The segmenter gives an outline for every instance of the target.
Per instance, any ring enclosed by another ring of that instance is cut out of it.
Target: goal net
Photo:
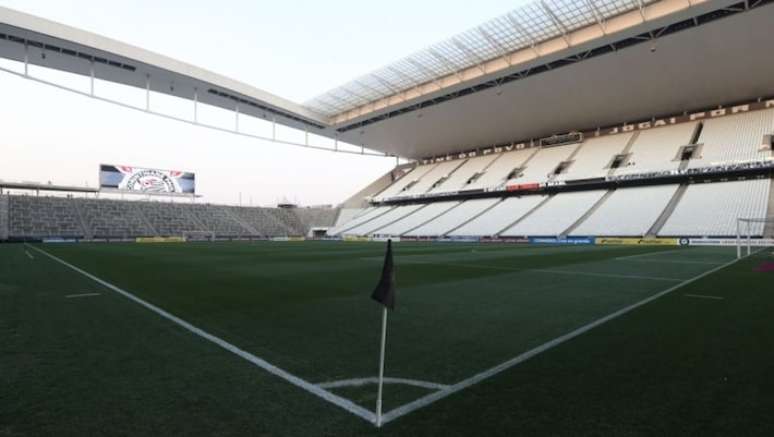
[[[182,234],[183,239],[186,241],[215,241],[215,233],[212,231],[184,231]]]
[[[763,248],[770,247],[774,247],[774,217],[769,217],[765,218],[737,218],[737,233],[736,237],[737,257],[747,256],[751,255],[753,251],[753,247]]]

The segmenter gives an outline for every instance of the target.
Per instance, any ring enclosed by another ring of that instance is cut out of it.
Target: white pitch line
[[[375,414],[349,400],[336,395],[320,387],[290,373],[220,338],[215,336],[168,312],[138,297],[133,294],[103,280],[41,249],[31,246],[27,246],[32,249],[119,294],[193,333],[244,359],[278,377],[323,399],[371,423],[375,423]]]
[[[716,296],[704,295],[690,294],[686,294],[683,296],[687,297],[705,299],[718,300],[722,300],[726,299],[724,297]]]
[[[613,320],[685,286],[736,263],[740,259],[735,259],[729,262],[709,270],[658,293],[587,324],[519,355],[507,361],[436,392],[403,405],[388,412],[382,418],[382,423],[384,424],[424,407],[494,376],[519,364],[531,358],[579,336],[594,328]]]
[[[546,269],[535,269],[530,271],[558,274],[563,274],[598,277],[604,277],[626,279],[638,279],[662,281],[677,282],[683,281],[682,279],[674,278],[650,276],[635,275],[613,274],[606,273],[586,272]]]
[[[86,297],[99,296],[102,294],[100,293],[83,293],[81,294],[76,294],[66,295],[65,298],[79,298]]]
[[[319,387],[327,389],[332,388],[360,386],[378,383],[378,377],[368,377],[366,378],[359,378],[326,382],[317,384]],[[434,390],[440,390],[448,388],[448,385],[424,381],[400,378],[384,377],[383,382],[389,384],[398,384],[414,386]]]
[[[717,265],[717,262],[698,261],[676,260],[662,259],[664,260],[653,259],[655,260],[645,259],[627,259],[617,258],[615,259],[621,261],[640,262],[651,263],[674,264],[685,264],[708,265]]]
[[[25,250],[25,253],[28,258],[32,260],[34,260],[34,256],[28,251]]]
[[[619,260],[635,258],[646,257],[660,255],[668,253],[672,253],[686,250],[683,248],[680,249],[676,249],[663,251],[648,252],[643,254],[638,254],[619,257],[615,258],[615,259]]]

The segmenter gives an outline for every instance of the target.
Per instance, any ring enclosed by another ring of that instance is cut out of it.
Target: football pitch
[[[373,426],[382,307],[368,298],[381,273],[385,245],[376,243],[310,242],[225,242],[221,243],[154,244],[0,245],[0,436],[39,435],[533,435],[774,434],[774,273],[761,268],[774,262],[770,248],[737,261],[735,249],[616,246],[561,246],[407,243],[394,244],[397,285],[397,306],[388,319],[384,426]]]

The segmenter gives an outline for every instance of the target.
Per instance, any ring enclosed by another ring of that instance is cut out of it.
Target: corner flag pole
[[[378,391],[376,409],[376,426],[381,428],[382,414],[382,404],[383,386],[384,372],[385,352],[387,321],[387,313],[388,315],[387,307],[383,307],[381,338],[379,369],[378,386]]]
[[[382,304],[382,326],[380,342],[380,352],[377,403],[376,406],[376,426],[381,428],[382,420],[382,400],[384,375],[385,353],[387,322],[387,315],[388,309],[394,309],[396,300],[395,285],[395,272],[392,253],[392,241],[388,239],[384,263],[381,276],[379,282],[373,292],[371,298]]]

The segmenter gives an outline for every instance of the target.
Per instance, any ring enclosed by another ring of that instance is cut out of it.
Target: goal
[[[183,239],[186,241],[215,241],[215,232],[211,231],[184,231],[182,234]]]
[[[774,239],[772,234],[774,230],[774,217],[766,218],[737,218],[737,233],[736,237],[737,257],[748,256],[752,254],[752,247],[774,247]]]

